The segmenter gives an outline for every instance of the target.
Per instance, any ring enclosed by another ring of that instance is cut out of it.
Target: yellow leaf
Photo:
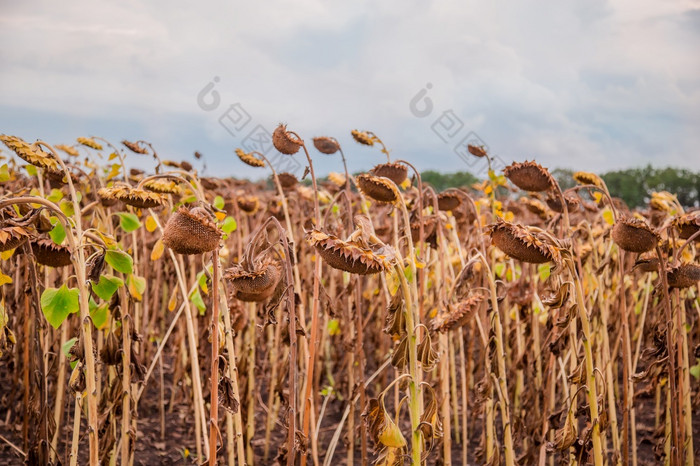
[[[610,208],[605,208],[602,214],[604,219],[609,225],[613,225],[614,221],[613,216],[613,214]]]
[[[0,272],[0,286],[7,284],[11,284],[14,282],[13,281],[11,277]]]
[[[411,182],[408,178],[401,183],[400,187],[405,190],[406,188],[407,190],[409,186],[410,188]]]
[[[600,192],[596,191],[593,194],[593,196],[595,200],[596,203],[599,203],[601,200],[603,196],[604,195]]]
[[[415,265],[417,269],[421,269],[425,268],[425,263],[418,261],[417,262],[416,260]]]
[[[157,227],[157,224],[153,216],[149,215],[146,220],[145,222],[145,226],[148,232],[152,232],[151,233],[155,231]]]
[[[168,303],[168,311],[172,312],[175,308],[177,304],[178,300],[177,295],[177,291],[174,291]]]
[[[223,221],[226,217],[227,216],[226,212],[216,212],[215,214],[216,218],[220,221]]]
[[[487,195],[493,192],[493,189],[491,185],[490,184],[485,186],[483,192]]]
[[[114,152],[110,154],[108,159],[109,161],[113,160],[118,157],[118,154]]]
[[[98,230],[94,230],[100,237],[104,242],[106,247],[109,248],[113,248],[117,246],[117,243],[115,239],[110,235],[103,234],[103,233]]]
[[[151,253],[150,257],[151,261],[155,261],[162,257],[164,250],[164,245],[161,239],[158,239],[155,244]]]
[[[504,220],[506,220],[508,222],[513,222],[514,218],[514,215],[512,211],[508,211],[505,213]]]
[[[11,250],[3,251],[4,252],[0,253],[0,257],[2,260],[6,260],[10,258],[14,253],[15,249],[9,249]]]

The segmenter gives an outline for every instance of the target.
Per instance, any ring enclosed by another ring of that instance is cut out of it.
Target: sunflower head
[[[5,135],[0,135],[0,139],[8,148],[12,150],[21,158],[30,164],[44,169],[50,172],[56,172],[63,173],[60,169],[56,160],[53,155],[43,151],[34,144],[30,144],[18,137]]]
[[[560,196],[555,196],[549,195],[546,200],[546,202],[550,209],[558,213],[563,213],[563,208]],[[580,205],[580,201],[578,197],[573,195],[565,195],[564,198],[566,203],[567,211],[569,212],[573,212],[579,209]]]
[[[236,198],[237,206],[238,204],[239,209],[248,214],[252,214],[258,211],[259,204],[259,200],[257,196],[253,195],[247,196],[241,196]]]
[[[449,305],[447,311],[435,317],[431,324],[432,329],[441,332],[446,332],[453,329],[459,328],[467,324],[478,309],[480,304],[485,301],[486,296],[482,293],[474,293],[454,305]]]
[[[239,264],[225,271],[224,277],[233,287],[233,297],[242,301],[249,302],[258,302],[266,300],[273,294],[275,289],[281,278],[281,273],[280,266],[278,262],[268,258],[259,259],[251,271]]]
[[[679,230],[679,237],[682,239],[688,239],[700,229],[700,210],[677,216],[673,221],[673,225]],[[696,237],[695,241],[700,243],[700,237]]]
[[[522,190],[535,192],[548,191],[556,186],[556,182],[547,169],[533,161],[526,161],[522,163],[515,162],[504,169],[504,175],[514,184]]]
[[[339,144],[335,139],[328,137],[317,137],[313,139],[313,143],[318,151],[324,154],[331,155],[336,153],[340,148]]]
[[[351,130],[351,134],[354,140],[359,143],[368,146],[374,146],[374,139],[368,132],[356,130]]]
[[[70,249],[66,246],[56,244],[51,238],[37,238],[30,241],[31,246],[36,262],[42,265],[58,268],[71,265],[72,254]]]
[[[102,150],[103,146],[94,139],[90,137],[78,137],[76,141],[82,145],[89,147],[95,150]]]
[[[361,275],[375,274],[387,270],[390,251],[385,246],[375,251],[357,241],[344,241],[333,235],[315,229],[307,232],[306,239],[317,251],[327,264],[334,268],[348,272]]]
[[[398,201],[399,195],[394,184],[387,179],[369,174],[361,174],[356,177],[357,185],[362,193],[378,202],[391,203]]]
[[[283,189],[286,190],[293,189],[298,184],[298,180],[296,176],[291,173],[284,172],[278,174],[278,179]]]
[[[171,248],[175,253],[189,255],[200,254],[218,249],[222,233],[216,225],[207,211],[200,207],[195,207],[191,209],[181,206],[169,219],[164,229],[162,240],[165,246]]]
[[[467,148],[470,154],[471,154],[477,157],[487,157],[487,152],[486,148],[482,145],[476,145],[468,144]]]
[[[552,244],[551,240],[541,233],[524,226],[507,222],[499,218],[497,222],[489,226],[492,244],[496,246],[507,255],[524,262],[533,263],[543,263],[551,261],[558,262],[561,260],[561,254],[559,249],[556,245]]]
[[[700,280],[700,266],[692,263],[684,263],[677,266],[670,268],[667,273],[668,283],[671,288],[688,288],[696,285]]]
[[[394,163],[387,163],[376,165],[371,171],[372,174],[378,177],[386,177],[393,181],[396,185],[400,185],[407,179],[408,171],[407,166],[401,163],[396,162]]]
[[[66,153],[71,156],[75,157],[79,156],[79,152],[78,151],[75,147],[66,145],[64,144],[55,144],[54,147]]]
[[[236,148],[235,152],[239,159],[248,165],[254,167],[265,167],[265,161],[261,159],[256,157],[253,153],[247,153],[240,148]]]
[[[118,185],[110,188],[102,188],[109,191],[100,190],[101,194],[99,194],[101,198],[114,198],[126,204],[137,208],[148,209],[162,206],[165,202],[165,198],[160,194],[142,189],[138,188],[134,188],[124,185]]]
[[[462,203],[462,199],[457,193],[453,192],[445,192],[438,194],[438,200],[437,198],[438,205],[438,209],[442,211],[451,211],[455,210],[460,207]]]
[[[574,180],[583,185],[592,185],[597,187],[603,189],[605,185],[602,179],[597,175],[595,173],[579,171],[574,173],[573,176]]]
[[[17,248],[22,245],[28,240],[29,236],[26,230],[20,226],[13,226],[9,225],[0,227],[0,252],[2,252]]]
[[[641,253],[649,251],[656,247],[660,238],[658,234],[651,228],[644,221],[634,217],[624,217],[619,219],[613,228],[612,233],[613,241],[622,249],[629,252]]]
[[[148,150],[140,144],[137,142],[131,142],[127,140],[123,140],[122,143],[125,146],[130,150],[135,153],[144,155],[148,154]]]
[[[180,194],[182,190],[177,182],[172,180],[160,179],[153,179],[145,182],[143,186],[146,190],[161,194]]]
[[[287,131],[286,125],[280,124],[274,131],[272,135],[272,142],[276,149],[280,152],[287,155],[293,155],[297,153],[303,144],[303,141],[298,136],[291,132]]]

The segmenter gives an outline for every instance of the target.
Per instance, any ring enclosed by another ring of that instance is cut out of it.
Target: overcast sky
[[[180,160],[202,151],[209,175],[265,176],[239,162],[233,152],[252,133],[271,131],[283,121],[310,143],[313,136],[332,135],[342,143],[352,171],[366,170],[383,160],[379,151],[355,144],[350,135],[351,128],[372,130],[384,140],[395,158],[403,158],[423,169],[479,171],[480,167],[458,153],[466,140],[481,141],[504,163],[534,158],[545,166],[600,171],[650,164],[700,169],[700,1],[644,0],[559,2],[404,1],[212,1],[22,1],[0,0],[0,133],[70,144],[79,136],[99,135],[118,143],[121,139],[149,139],[164,158]],[[319,172],[340,171],[340,160],[311,151]],[[129,164],[145,163],[130,155]],[[213,92],[201,91],[211,83]]]

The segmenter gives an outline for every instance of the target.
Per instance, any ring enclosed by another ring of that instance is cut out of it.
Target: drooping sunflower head
[[[119,185],[109,188],[102,188],[108,191],[99,190],[103,194],[99,194],[101,198],[114,198],[130,206],[143,209],[147,209],[159,207],[165,203],[165,199],[161,194],[138,188],[134,188],[124,185]]]
[[[522,190],[535,192],[548,191],[556,186],[556,182],[547,169],[533,161],[526,161],[522,163],[515,162],[504,169],[504,175],[514,184]]]
[[[334,235],[325,233],[317,229],[313,229],[306,234],[306,240],[312,245],[327,264],[334,268],[348,272],[361,275],[375,274],[386,270],[388,266],[388,256],[384,254],[385,250],[381,248],[376,251],[355,241],[344,241]]]
[[[58,167],[58,163],[52,154],[45,152],[33,144],[28,143],[22,139],[16,136],[0,135],[0,139],[8,148],[12,150],[21,158],[30,164],[44,169],[50,172],[57,172],[62,173]]]
[[[393,203],[399,199],[399,194],[394,184],[387,179],[369,174],[359,174],[356,178],[357,185],[362,193],[378,202]]]
[[[376,165],[371,171],[371,173],[378,177],[386,177],[393,181],[396,185],[400,185],[407,179],[408,171],[408,167],[404,164],[397,162],[393,163],[387,163]]]
[[[79,156],[79,152],[78,151],[75,147],[66,145],[64,144],[55,144],[54,147],[66,153],[71,156],[75,157]]]
[[[258,211],[259,204],[259,200],[257,196],[253,195],[246,196],[240,196],[235,199],[240,210],[248,214],[252,214]]]
[[[595,173],[579,171],[574,173],[573,176],[574,180],[583,185],[592,185],[602,189],[605,185],[602,179],[597,175]]]
[[[696,211],[684,214],[677,217],[673,220],[673,224],[679,231],[679,237],[682,239],[688,239],[700,229],[700,211]],[[696,237],[695,241],[700,243],[700,237]]]
[[[169,219],[163,230],[163,244],[179,254],[189,255],[200,254],[218,249],[222,233],[206,210],[200,207],[195,207],[191,209],[181,206]]]
[[[335,139],[328,137],[317,137],[313,138],[313,142],[316,149],[320,152],[324,154],[331,155],[336,153],[340,148],[339,144]]]
[[[438,209],[442,211],[451,211],[455,210],[460,207],[462,203],[462,199],[457,193],[453,192],[445,192],[438,194],[438,200],[437,198],[438,205]]]
[[[700,265],[689,263],[684,263],[670,268],[667,273],[668,285],[673,288],[688,288],[697,285],[700,280]]]
[[[351,130],[351,134],[354,140],[359,143],[368,146],[374,146],[374,139],[368,132],[356,130]]]
[[[546,202],[550,209],[558,213],[563,213],[563,207],[560,196],[553,196],[551,195],[547,197]],[[574,195],[565,195],[564,198],[566,203],[567,211],[569,212],[573,212],[579,209],[580,205],[580,201],[578,197]]]
[[[624,217],[618,219],[612,231],[612,237],[614,242],[622,249],[629,252],[641,253],[649,251],[656,247],[660,238],[657,232],[655,231],[644,221],[634,217]]]
[[[257,261],[252,270],[248,270],[239,263],[225,272],[224,278],[230,282],[233,288],[232,296],[237,299],[247,302],[260,302],[266,300],[273,294],[275,289],[281,278],[281,271],[279,263],[269,258],[264,258]]]
[[[183,191],[180,186],[176,181],[164,179],[153,179],[145,182],[143,186],[146,190],[161,194],[179,194]]]
[[[497,247],[506,254],[521,261],[531,263],[543,263],[551,261],[558,262],[561,260],[561,254],[559,249],[556,245],[552,244],[551,240],[541,233],[524,226],[507,222],[499,218],[497,222],[489,226],[492,244]]]
[[[486,148],[482,145],[476,145],[468,144],[467,148],[470,154],[474,155],[474,156],[482,158],[483,157],[487,157],[487,152]]]
[[[284,190],[288,190],[292,189],[296,187],[298,183],[298,179],[295,175],[291,173],[284,172],[278,174],[278,179],[281,185]]]
[[[236,148],[235,152],[239,159],[248,165],[254,167],[265,167],[265,161],[261,159],[256,157],[253,153],[248,153],[240,148]]]
[[[137,142],[131,142],[127,140],[122,140],[121,143],[134,153],[141,154],[143,155],[148,154],[148,150],[140,144]]]
[[[77,137],[77,142],[83,145],[91,148],[95,150],[102,150],[103,146],[94,139],[90,137]]]
[[[47,266],[58,268],[71,265],[71,260],[72,254],[70,249],[66,246],[57,244],[50,238],[38,238],[30,240],[32,251],[37,263]]]
[[[291,132],[287,131],[286,125],[280,124],[274,131],[272,135],[272,142],[276,149],[280,152],[287,155],[293,155],[297,153],[303,144],[303,141],[298,136]]]

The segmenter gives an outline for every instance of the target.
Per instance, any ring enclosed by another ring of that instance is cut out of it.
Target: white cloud
[[[51,136],[66,141],[81,134],[98,133],[114,138],[148,138],[176,159],[200,148],[209,158],[209,166],[221,172],[261,176],[238,165],[230,153],[242,137],[232,138],[216,121],[222,110],[206,113],[196,105],[196,93],[216,75],[223,106],[240,101],[257,122],[270,129],[283,120],[308,139],[321,134],[335,135],[346,145],[352,170],[365,169],[382,158],[372,151],[354,145],[348,131],[356,127],[372,129],[384,139],[397,156],[414,161],[422,169],[458,170],[468,168],[430,129],[431,122],[444,110],[452,109],[464,122],[464,131],[474,130],[507,162],[534,157],[545,165],[600,170],[643,164],[678,165],[699,169],[700,69],[696,55],[700,34],[699,3],[686,1],[552,2],[398,1],[379,2],[273,1],[254,6],[241,2],[90,2],[86,0],[59,3],[44,1],[7,4],[0,22],[0,86],[3,90],[1,130],[30,138]],[[429,81],[435,109],[430,118],[418,119],[409,112],[408,101]],[[319,171],[338,170],[337,160],[319,159]],[[140,133],[118,135],[117,129]]]

